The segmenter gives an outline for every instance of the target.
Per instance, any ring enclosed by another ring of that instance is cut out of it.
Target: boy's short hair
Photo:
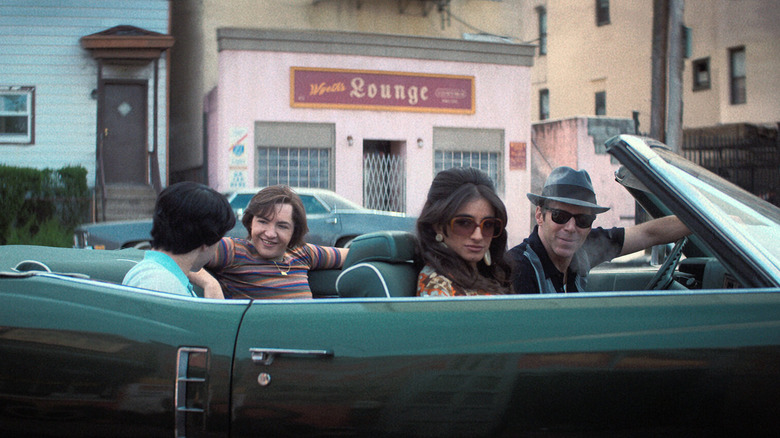
[[[160,193],[156,202],[151,233],[152,239],[151,244],[153,248],[169,251],[175,254],[183,254],[191,251],[203,245],[212,245],[220,240],[235,225],[236,219],[232,209],[225,196],[205,185],[188,181],[174,184],[169,186]]]

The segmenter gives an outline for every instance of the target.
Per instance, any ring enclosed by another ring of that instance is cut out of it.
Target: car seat
[[[366,234],[356,237],[350,245],[348,254],[342,272],[336,280],[336,288],[340,297],[407,297],[416,296],[416,283],[418,270],[414,262],[416,246],[416,238],[412,233],[400,231],[380,231]]]

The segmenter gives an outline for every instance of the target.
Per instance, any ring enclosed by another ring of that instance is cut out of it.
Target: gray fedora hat
[[[578,171],[566,166],[554,168],[548,177],[543,188],[541,195],[537,195],[530,193],[527,194],[528,199],[534,204],[538,206],[545,200],[553,201],[585,207],[592,209],[594,213],[602,213],[610,209],[596,204],[596,196],[588,173],[584,170]]]

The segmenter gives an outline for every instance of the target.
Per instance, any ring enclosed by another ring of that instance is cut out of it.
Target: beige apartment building
[[[493,41],[500,43],[529,43],[538,45],[531,72],[531,121],[589,116],[630,119],[638,111],[639,130],[647,133],[650,129],[653,1],[619,0],[198,0],[172,0],[172,32],[177,41],[171,52],[172,74],[171,86],[170,165],[173,179],[204,179],[204,97],[218,84],[218,28],[247,28],[336,31]],[[780,44],[780,11],[775,0],[685,0],[684,23],[689,29],[682,76],[683,128],[708,127],[732,123],[775,124],[780,120]]]
[[[646,132],[650,127],[653,1],[611,0],[551,0],[534,2],[535,26],[521,28],[521,39],[541,41],[533,70],[532,86],[535,97],[531,116],[536,120],[584,115],[601,115],[631,118],[633,110],[639,112],[640,130]],[[682,71],[683,128],[697,128],[733,123],[776,124],[780,119],[780,45],[780,9],[774,0],[684,0],[684,25],[689,29],[684,48],[686,55]]]

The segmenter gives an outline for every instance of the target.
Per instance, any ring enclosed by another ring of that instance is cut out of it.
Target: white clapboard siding
[[[88,184],[93,187],[95,178],[97,101],[91,97],[92,90],[97,88],[97,63],[80,45],[79,38],[120,25],[129,25],[164,34],[169,34],[169,0],[0,0],[0,86],[35,86],[35,140],[33,145],[16,145],[0,144],[0,164],[38,168],[57,168],[67,165],[82,165],[88,170]],[[159,164],[165,186],[167,120],[166,98],[167,68],[164,55],[160,60],[159,78],[158,131]],[[105,67],[104,76],[147,79],[149,83],[149,145],[153,144],[152,120],[154,99],[153,63],[147,67],[130,71],[111,71],[111,67]]]

